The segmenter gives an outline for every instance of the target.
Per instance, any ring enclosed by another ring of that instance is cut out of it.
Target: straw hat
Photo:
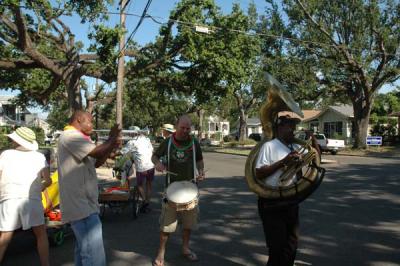
[[[176,132],[175,131],[174,126],[171,124],[163,124],[162,129],[172,133]]]
[[[129,129],[130,130],[134,131],[134,133],[139,133],[141,131],[139,127],[137,126],[133,126],[129,127]]]
[[[8,137],[21,146],[28,150],[34,151],[38,150],[38,144],[36,141],[36,134],[30,129],[26,127],[19,127],[12,133],[7,135]]]

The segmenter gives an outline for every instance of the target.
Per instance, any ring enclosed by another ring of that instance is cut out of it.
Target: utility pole
[[[122,106],[123,106],[122,102],[124,79],[124,57],[125,51],[124,53],[125,43],[125,26],[126,16],[124,12],[127,4],[130,0],[121,0],[120,3],[120,25],[123,31],[120,38],[119,47],[120,52],[119,54],[118,61],[117,84],[116,110],[116,123],[118,123],[119,124],[121,128],[123,128],[122,119]]]

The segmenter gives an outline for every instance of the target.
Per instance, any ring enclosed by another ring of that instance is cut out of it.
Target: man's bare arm
[[[88,155],[96,159],[96,162],[95,167],[99,167],[110,157],[111,153],[120,147],[121,143],[121,141],[119,125],[114,125],[110,132],[109,137],[109,139],[104,143],[97,146],[91,151]]]
[[[302,156],[296,151],[290,152],[287,156],[271,165],[265,165],[259,168],[256,168],[256,178],[262,180],[271,175],[279,169],[285,167],[290,161],[294,160],[298,160]]]

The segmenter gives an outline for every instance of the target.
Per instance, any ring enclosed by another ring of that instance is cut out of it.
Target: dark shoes
[[[146,202],[141,206],[140,211],[142,213],[147,213],[151,211],[151,208],[149,207],[149,203]]]

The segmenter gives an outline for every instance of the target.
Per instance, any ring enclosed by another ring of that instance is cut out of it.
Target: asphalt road
[[[354,266],[383,266],[400,265],[400,202],[399,159],[388,159],[342,156],[323,156],[334,161],[323,165],[327,170],[326,177],[318,190],[301,205],[300,239],[296,265],[331,266],[335,265]],[[200,257],[200,262],[194,264],[185,261],[181,255],[181,232],[173,234],[167,246],[166,265],[265,265],[267,258],[267,251],[256,207],[256,196],[249,191],[243,176],[245,157],[212,153],[205,153],[205,160],[208,179],[200,185],[201,193],[201,218],[199,230],[194,233],[192,239],[192,247]],[[155,181],[156,192],[152,203],[153,211],[142,215],[136,220],[132,220],[127,209],[122,213],[107,212],[103,221],[104,242],[109,265],[150,265],[158,246],[158,232],[159,200],[162,188],[163,178],[159,177]],[[13,244],[6,256],[3,266],[38,265],[38,259],[31,239]],[[73,238],[71,235],[62,246],[50,248],[52,265],[73,265]]]

